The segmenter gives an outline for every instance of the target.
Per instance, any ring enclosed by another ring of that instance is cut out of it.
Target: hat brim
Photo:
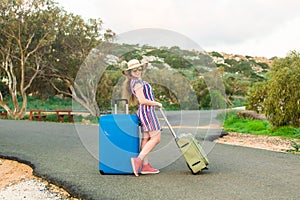
[[[127,75],[128,71],[134,69],[135,68],[139,68],[137,67],[143,66],[143,70],[144,69],[147,67],[148,63],[149,62],[145,63],[138,64],[127,69],[123,70],[122,71],[123,74],[126,75]]]

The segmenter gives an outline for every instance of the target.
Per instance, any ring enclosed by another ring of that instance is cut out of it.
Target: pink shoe
[[[142,164],[142,160],[139,158],[131,158],[131,162],[133,173],[134,171],[135,176],[138,176],[139,170],[141,168]]]
[[[158,174],[160,171],[158,169],[154,169],[149,163],[145,165],[143,165],[141,172],[141,174]]]

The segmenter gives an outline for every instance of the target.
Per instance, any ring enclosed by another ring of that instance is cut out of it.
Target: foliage
[[[208,108],[210,105],[210,99],[207,98],[210,98],[209,93],[209,91],[205,82],[203,78],[200,78],[193,80],[191,84],[193,85],[192,86],[195,91],[197,98],[198,101],[200,105],[199,109],[202,108]]]
[[[224,86],[222,80],[222,72],[220,68],[219,69],[213,70],[209,72],[204,73],[202,77],[197,78],[191,81],[192,86],[195,91],[200,107],[201,109],[205,108],[221,109],[226,107],[226,103],[228,103],[228,100],[225,95]]]
[[[105,72],[102,76],[100,81],[98,85],[97,92],[96,100],[97,100],[99,106],[101,111],[105,111],[113,109],[112,108],[112,100],[114,97],[113,98],[114,87],[117,83],[121,76],[121,73],[117,71],[118,72]],[[120,98],[121,98],[121,96],[117,97]]]
[[[0,77],[0,92],[3,98],[4,99],[8,98],[9,94],[9,90],[7,85],[1,80],[3,78]]]
[[[240,118],[237,116],[233,116],[229,118],[224,122],[224,130],[230,132],[250,133],[255,134],[266,134],[270,132],[270,125],[267,121],[257,120],[253,120]]]
[[[210,91],[219,90],[219,91],[227,105],[232,106],[240,106],[245,105],[247,92],[253,83],[259,81],[264,80],[264,72],[261,73],[253,71],[252,66],[263,66],[267,69],[268,64],[258,62],[257,64],[251,56],[248,61],[244,60],[226,59],[224,64],[219,64],[218,70],[214,70],[216,67],[213,62],[212,58],[208,55],[199,52],[183,50],[177,47],[170,47],[172,48],[163,47],[157,48],[149,46],[145,46],[122,44],[124,45],[114,46],[114,53],[116,50],[121,59],[128,60],[135,58],[142,59],[145,55],[152,58],[151,64],[161,70],[166,69],[165,65],[167,57],[171,58],[174,56],[180,57],[186,60],[190,64],[184,68],[176,68],[176,71],[180,73],[183,76],[188,78],[195,92],[200,108],[210,108],[212,104]],[[158,90],[165,94],[163,94],[158,96],[166,97],[168,91]],[[108,68],[111,70],[119,70],[116,66]],[[224,88],[219,88],[225,84],[225,92],[221,92]],[[168,63],[174,69],[174,63]],[[220,53],[214,52],[210,53],[216,55]]]
[[[143,55],[141,51],[139,50],[131,50],[133,51],[129,51],[125,53],[121,56],[121,59],[128,61],[132,59],[135,59],[142,60],[143,57],[141,56]]]
[[[27,95],[28,91],[31,86],[33,81],[44,67],[46,66],[44,57],[45,53],[49,52],[51,44],[55,38],[56,20],[59,10],[51,0],[29,0],[25,1],[2,1],[0,5],[0,26],[1,30],[0,37],[0,59],[1,63],[0,67],[1,73],[8,80],[7,84],[10,97],[13,103],[12,107],[9,107],[4,101],[2,93],[0,93],[0,104],[9,114],[13,119],[19,119],[23,117],[25,113],[27,102]],[[17,99],[17,95],[22,96],[22,107]]]
[[[229,98],[230,99],[232,99],[234,95],[242,96],[246,96],[247,92],[251,85],[251,82],[246,80],[244,80],[244,77],[236,75],[229,75],[231,76],[223,77],[223,81],[225,86],[226,94]]]
[[[106,46],[102,40],[110,40],[115,34],[108,29],[103,35],[102,22],[100,19],[89,19],[88,21],[84,21],[81,16],[66,13],[64,10],[61,14],[57,19],[59,24],[55,41],[52,46],[52,52],[48,54],[48,67],[43,76],[48,79],[52,86],[57,92],[73,98],[77,102],[89,110],[92,115],[99,116],[100,114],[96,100],[96,95],[98,82],[101,75],[105,69],[104,59],[107,48],[102,51],[95,48],[102,43],[102,47]]]
[[[224,109],[226,106],[226,102],[224,101],[224,97],[221,92],[222,91],[216,90],[211,90],[210,92],[211,102],[211,106],[209,106],[213,109]]]
[[[52,96],[47,99],[43,100],[39,98],[35,97],[28,97],[28,101],[27,110],[35,109],[48,110],[54,110],[59,108],[62,109],[68,108],[72,108],[72,100],[69,98],[63,98]]]
[[[164,100],[164,99],[168,101],[164,103],[168,103],[171,105],[179,105],[181,109],[186,110],[191,110],[198,109],[199,105],[198,106],[197,98],[193,89],[190,85],[189,81],[186,77],[174,70],[168,70],[165,69],[161,70],[151,70],[147,71],[144,76],[144,80],[154,85],[154,90],[159,93],[155,93],[155,97],[159,100],[159,99]]]
[[[299,88],[300,78],[300,54],[292,50],[285,58],[275,59],[271,67],[271,71],[267,74],[268,80],[258,83],[254,84],[250,90],[248,94],[248,98],[247,109],[254,110],[258,112],[265,113],[267,117],[270,121],[275,127],[286,126],[293,126],[300,127],[300,92]]]
[[[225,58],[219,53],[214,51],[210,53],[211,56],[216,57]]]
[[[275,128],[270,134],[270,135],[277,136],[282,136],[292,138],[300,138],[300,128],[296,128],[291,126],[283,126],[281,127]]]
[[[104,41],[108,41],[115,36],[111,30],[102,31],[102,21],[99,19],[90,19],[86,21],[81,17],[65,11],[57,6],[57,3],[51,0],[27,0],[25,1],[2,1],[0,5],[0,26],[1,30],[0,37],[0,76],[6,78],[9,94],[13,102],[12,107],[8,107],[3,100],[6,95],[3,90],[7,88],[0,87],[0,106],[4,107],[14,119],[22,118],[25,113],[27,102],[27,94],[31,94],[45,99],[58,93],[71,97],[82,105],[94,115],[99,115],[95,100],[95,95],[97,86],[82,83],[92,82],[96,78],[91,77],[103,72],[94,69],[95,65],[84,61],[90,54],[91,50]],[[82,65],[87,68],[83,74],[87,75],[83,81],[84,76],[78,77],[75,76]],[[23,100],[19,100],[17,96],[21,96]]]
[[[176,69],[181,68],[188,68],[192,67],[192,64],[186,59],[182,56],[178,54],[171,48],[170,50],[162,49],[156,49],[151,51],[145,54],[147,55],[158,56],[156,57],[164,58],[164,62],[170,65],[171,67]]]
[[[275,60],[271,68],[270,78],[267,82],[267,97],[264,103],[265,109],[265,113],[268,118],[273,125],[277,127],[281,126],[290,125],[300,127],[300,92],[299,88],[300,78],[300,54],[296,52],[292,52],[285,58]]]
[[[257,134],[262,135],[260,134],[271,136],[280,136],[286,138],[291,138],[300,139],[300,128],[293,127],[291,126],[273,127],[271,123],[267,121],[263,120],[255,120],[240,118],[238,116],[237,111],[231,111],[229,112],[222,112],[218,114],[217,119],[221,120],[225,118],[225,121],[223,125],[225,131],[230,132],[235,132],[253,134]]]
[[[299,152],[300,146],[300,144],[296,143],[298,142],[293,141],[292,140],[291,145],[295,150],[293,151]]]
[[[1,8],[0,25],[1,30],[0,37],[0,53],[1,68],[4,72],[0,72],[1,75],[8,79],[7,85],[13,104],[12,108],[8,107],[3,100],[2,87],[0,95],[0,106],[4,107],[13,118],[22,118],[25,113],[27,102],[27,94],[31,93],[46,99],[50,96],[60,93],[71,97],[89,110],[93,115],[99,115],[95,100],[96,86],[81,83],[92,82],[95,78],[89,75],[97,76],[102,70],[94,70],[95,65],[92,63],[83,62],[90,53],[90,51],[103,41],[108,41],[115,35],[110,29],[103,33],[102,26],[102,21],[99,19],[90,19],[85,22],[81,16],[70,14],[58,7],[54,1],[48,0],[27,0],[25,1],[5,1],[0,4]],[[87,68],[83,73],[87,75],[84,81],[82,75],[75,84],[77,72],[82,65]],[[17,100],[17,95],[23,96],[21,102]]]
[[[267,82],[256,82],[250,89],[248,95],[247,104],[246,108],[248,109],[246,110],[253,110],[259,113],[263,113],[265,112],[265,108],[264,103],[268,96],[267,91],[268,93],[268,87]]]

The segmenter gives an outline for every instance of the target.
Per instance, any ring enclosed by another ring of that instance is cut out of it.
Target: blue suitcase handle
[[[127,99],[123,99],[119,98],[121,99],[114,99],[114,104],[116,104],[121,101],[125,101],[126,103],[127,104],[128,104],[128,100]]]
[[[117,103],[123,101],[127,102],[126,103],[126,114],[130,113],[129,112],[128,101],[127,99],[123,99],[119,98],[121,99],[114,99],[114,104],[115,114],[117,114]]]

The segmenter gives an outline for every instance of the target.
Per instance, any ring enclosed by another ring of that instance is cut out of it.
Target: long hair
[[[133,76],[131,74],[131,69],[124,74],[126,78],[123,84],[122,93],[122,97],[128,100],[129,102],[129,106],[133,107],[138,105],[138,101],[136,97],[133,95],[130,87],[131,81],[133,78]],[[147,63],[144,63],[143,67],[142,76],[143,74],[145,69],[148,65],[148,61]]]
[[[122,98],[127,99],[129,102],[129,106],[135,106],[139,103],[138,102],[136,98],[132,93],[130,86],[131,82],[132,77],[133,78],[130,73],[126,75],[126,78],[124,82],[123,83],[122,94]]]

